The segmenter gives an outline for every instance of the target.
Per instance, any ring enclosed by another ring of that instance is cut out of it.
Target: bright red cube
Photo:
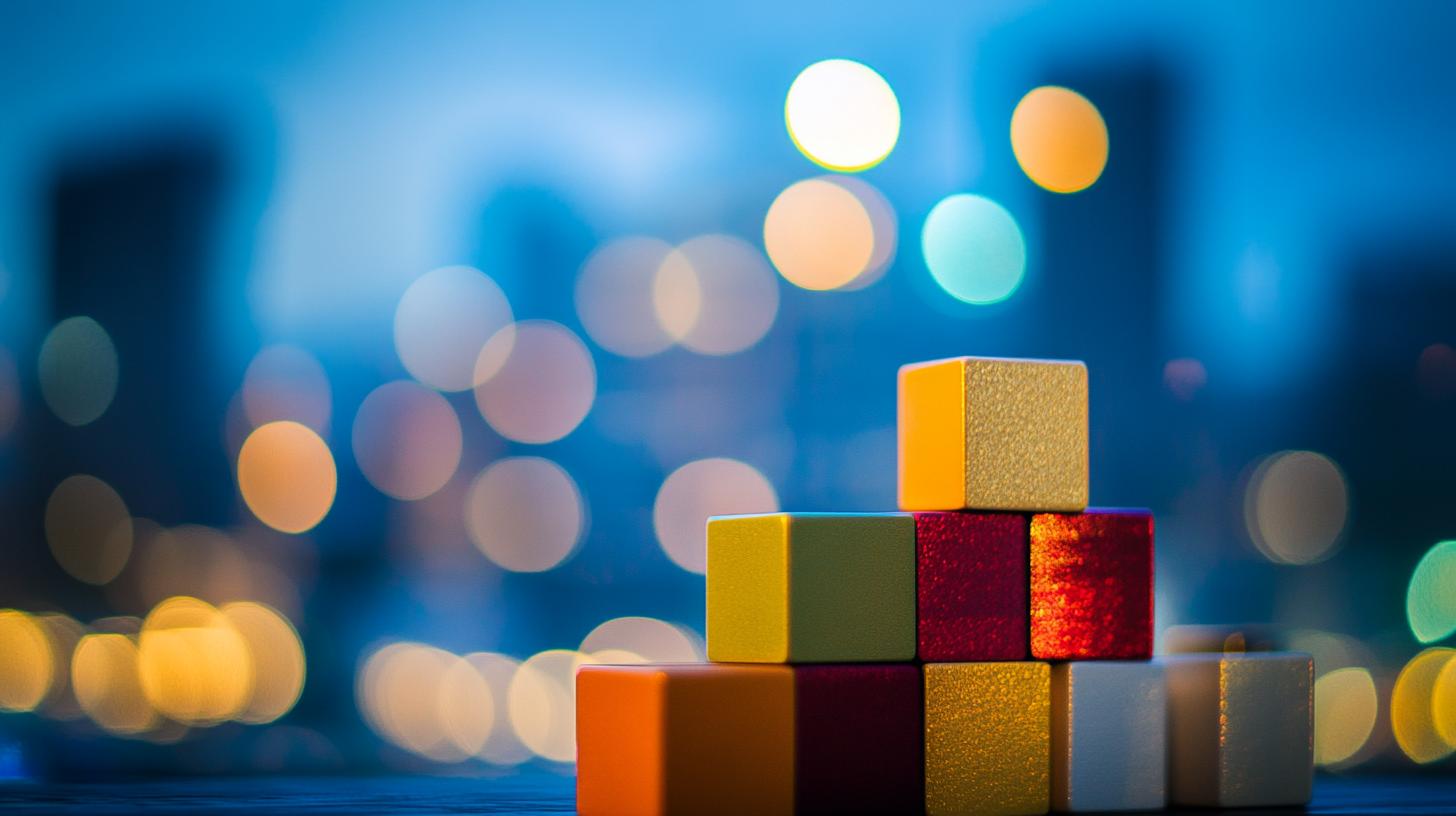
[[[1032,656],[1039,660],[1150,659],[1153,642],[1154,521],[1150,511],[1090,509],[1080,514],[1035,514],[1030,524],[1030,643]]]
[[[907,664],[805,665],[793,667],[795,690],[795,810],[799,813],[919,813],[923,807],[923,778],[922,682],[919,667]]]
[[[917,558],[917,657],[923,662],[976,662],[1026,659],[1028,651],[1028,519],[1025,515],[1004,513],[928,512],[915,513]]]

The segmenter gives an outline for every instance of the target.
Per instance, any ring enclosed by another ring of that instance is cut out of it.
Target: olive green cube
[[[913,517],[903,514],[778,514],[716,517],[708,521],[707,568],[707,657],[714,662],[787,663],[906,661],[914,659],[916,643],[915,532]]]

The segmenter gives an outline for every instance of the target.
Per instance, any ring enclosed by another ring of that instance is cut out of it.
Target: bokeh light
[[[73,475],[60,482],[48,498],[45,514],[45,532],[48,545],[58,564],[71,576],[86,583],[101,585],[112,581],[125,566],[132,552],[133,536],[132,520],[124,501],[108,484],[90,475]]]
[[[493,765],[504,766],[517,765],[531,758],[532,753],[520,740],[511,726],[508,701],[510,685],[521,663],[506,655],[489,652],[476,652],[463,656],[489,687],[493,709],[491,718],[493,725],[487,738],[476,753],[479,758]]]
[[[649,617],[627,616],[608,620],[594,628],[581,643],[578,651],[604,663],[687,663],[704,661],[704,654],[692,634],[681,628],[665,621]]]
[[[405,643],[386,647],[371,657],[364,675],[368,708],[381,734],[402,748],[442,761],[458,761],[465,757],[450,745],[438,714],[438,685],[450,663],[450,655],[446,652],[419,644]]]
[[[1207,372],[1202,362],[1193,358],[1177,358],[1168,361],[1164,366],[1163,379],[1165,387],[1179,400],[1190,402],[1207,383]]]
[[[438,707],[446,738],[465,756],[477,755],[489,739],[495,724],[495,706],[491,687],[470,662],[454,656],[440,681]]]
[[[1438,678],[1456,654],[1456,650],[1445,648],[1429,648],[1419,653],[1408,662],[1398,676],[1391,697],[1391,725],[1397,744],[1410,759],[1419,764],[1427,764],[1448,756],[1453,750],[1453,745],[1447,742],[1437,730],[1433,711],[1434,695]]]
[[[663,550],[673,562],[689,572],[704,574],[706,569],[706,521],[711,516],[720,515],[776,512],[779,508],[778,496],[772,485],[762,473],[744,462],[725,458],[711,458],[689,462],[666,477],[656,497],[653,510],[654,531]]]
[[[475,396],[478,408],[489,425],[503,436],[514,441],[536,444],[553,442],[570,434],[587,415],[595,399],[597,382],[595,365],[588,349],[574,333],[560,324],[542,320],[529,320],[513,325],[509,350],[495,372],[476,387]],[[502,357],[491,347],[499,341],[494,339],[482,349],[481,359]]]
[[[570,650],[547,650],[534,655],[521,664],[512,680],[508,694],[508,705],[511,724],[522,743],[536,755],[552,761],[565,763],[574,762],[576,754],[575,728],[576,672],[582,666],[593,662],[589,656]]]
[[[1314,758],[1317,765],[1336,765],[1350,759],[1366,744],[1374,728],[1378,711],[1378,696],[1374,681],[1368,670],[1358,667],[1346,667],[1322,674],[1314,684]]]
[[[463,749],[458,743],[463,742],[473,746],[482,729],[479,717],[490,717],[483,730],[488,733],[493,723],[494,708],[492,703],[488,715],[482,700],[466,700],[461,697],[489,688],[458,672],[475,673],[469,663],[444,650],[422,644],[405,642],[387,645],[371,654],[360,673],[357,693],[361,710],[376,732],[400,748],[439,762],[460,762],[470,757],[473,751]]]
[[[298,635],[290,622],[275,610],[255,602],[235,602],[221,606],[220,613],[242,638],[247,647],[253,668],[254,682],[247,705],[235,716],[238,721],[255,724],[272,722],[291,710],[302,692],[306,673],[305,655]]]
[[[1285,451],[1270,456],[1257,467],[1248,484],[1244,504],[1248,533],[1262,554],[1276,563],[1299,565],[1315,563],[1332,556],[1346,524],[1348,512],[1348,492],[1344,475],[1333,461],[1323,455],[1308,451]]]
[[[14,358],[6,348],[0,346],[0,441],[4,441],[13,431],[18,423],[21,411],[20,386],[20,379]]]
[[[145,698],[155,709],[174,721],[188,725],[210,725],[236,717],[245,710],[251,699],[255,681],[255,668],[247,641],[227,617],[211,605],[195,598],[180,596],[163,601],[147,615],[138,638],[138,673]]]
[[[254,357],[246,370],[241,393],[244,412],[250,427],[257,427],[274,421],[293,420],[325,435],[329,429],[332,407],[330,384],[322,366],[312,354],[296,346],[281,344],[266,347]]]
[[[237,465],[238,485],[245,503],[257,518],[270,527],[286,533],[301,533],[313,528],[327,515],[335,496],[337,476],[333,457],[326,443],[311,429],[294,421],[281,421],[263,425],[250,434],[239,453]]]
[[[949,294],[964,302],[981,305],[995,303],[1009,298],[1021,284],[1026,268],[1026,246],[1020,229],[1012,215],[1000,205],[989,199],[975,194],[954,194],[940,201],[927,216],[922,233],[922,250],[927,267],[936,283]]]
[[[774,323],[779,308],[779,293],[777,277],[761,253],[742,240],[727,235],[703,235],[684,242],[671,252],[659,268],[654,284],[654,308],[659,324],[683,346],[701,354],[722,356],[743,351],[761,340]]]
[[[119,583],[131,583],[131,597],[127,598],[128,605],[138,601],[143,608],[150,608],[173,596],[180,595],[194,596],[215,604],[255,597],[273,597],[269,587],[255,582],[255,565],[232,538],[220,530],[199,525],[182,525],[172,528],[162,528],[149,520],[138,519],[133,523],[137,531],[135,551],[129,568]]]
[[[463,266],[451,266],[432,271],[415,280],[402,296],[395,313],[394,332],[396,352],[407,371],[420,382],[443,391],[464,391],[476,385],[476,361],[483,346],[498,331],[512,322],[512,312],[506,296],[494,281],[478,270]]]
[[[1285,642],[1288,649],[1311,654],[1316,674],[1321,675],[1338,669],[1373,665],[1375,659],[1369,649],[1353,637],[1340,633],[1315,629],[1292,629],[1285,634]],[[1263,648],[1271,648],[1267,643]]]
[[[834,289],[850,283],[868,268],[874,253],[874,228],[868,212],[855,194],[847,188],[824,179],[807,179],[791,185],[779,194],[766,213],[763,230],[764,247],[772,263],[786,280],[801,288],[812,290]]]
[[[71,662],[71,684],[80,707],[91,720],[106,731],[121,735],[139,734],[155,727],[160,718],[142,690],[139,669],[138,650],[132,638],[121,633],[95,633],[84,636],[77,646]]]
[[[659,239],[644,237],[628,237],[612,241],[593,253],[582,267],[575,287],[575,307],[585,331],[600,346],[619,355],[636,358],[651,356],[672,347],[674,339],[657,321],[654,310],[653,289],[658,270],[673,248]]]
[[[898,245],[898,221],[894,208],[884,194],[861,177],[836,175],[823,178],[848,190],[856,196],[870,218],[873,230],[873,249],[870,260],[858,277],[838,288],[844,291],[850,291],[864,289],[882,278],[894,261]]]
[[[518,572],[539,572],[553,568],[569,557],[582,537],[586,516],[580,492],[569,474],[556,463],[538,457],[512,457],[495,462],[476,477],[467,496],[465,510],[466,527],[474,543],[490,560],[506,569]]]
[[[0,655],[5,656],[0,662],[0,711],[31,711],[47,696],[53,680],[54,660],[50,642],[42,625],[27,613],[12,609],[0,609]]]
[[[71,663],[71,683],[81,708],[92,721],[105,730],[118,735],[133,735],[150,730],[158,724],[159,716],[146,698],[140,683],[137,646],[131,636],[118,633],[87,634],[78,644]]]
[[[1456,751],[1456,658],[1447,661],[1437,676],[1432,693],[1432,716],[1434,728],[1443,741]]]
[[[41,625],[47,636],[52,656],[52,681],[50,691],[36,710],[49,718],[61,720],[75,720],[84,714],[77,704],[70,680],[70,671],[74,652],[81,638],[87,634],[86,627],[78,621],[63,613],[42,613],[33,616],[34,620]]]
[[[119,368],[117,353],[110,336],[100,324],[88,317],[79,316],[62,320],[48,334],[40,348],[37,371],[44,400],[58,418],[71,426],[83,426],[96,420],[104,414],[114,398],[118,384]]]
[[[355,460],[369,482],[386,495],[403,500],[417,500],[433,494],[446,484],[456,471],[462,455],[462,429],[454,408],[440,394],[408,381],[401,380],[382,385],[370,392],[361,404],[355,418],[352,439]]]
[[[1097,108],[1082,95],[1063,87],[1044,86],[1034,89],[1025,95],[1012,113],[1010,134],[1013,152],[1024,172],[1036,184],[1052,192],[1071,193],[1089,188],[1100,177],[1108,161],[1109,142],[1106,124]]]
[[[879,164],[891,153],[898,139],[901,121],[898,101],[890,86],[882,76],[864,64],[846,59],[829,59],[812,64],[803,70],[792,83],[786,96],[785,119],[790,137],[803,154],[817,164],[836,171],[860,171]]]
[[[1443,639],[1456,632],[1456,541],[1443,541],[1432,547],[1418,562],[1408,585],[1406,607],[1408,621],[1413,634],[1420,643],[1430,643]]]

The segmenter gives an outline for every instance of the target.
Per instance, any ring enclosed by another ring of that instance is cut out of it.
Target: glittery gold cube
[[[965,509],[1078,512],[1086,507],[1088,499],[1088,383],[1085,365],[1074,361],[1045,361],[962,357],[905,366],[900,369],[898,395],[899,471],[899,506],[905,510],[952,510]]]
[[[1050,669],[1047,663],[999,662],[925,664],[924,669],[926,808],[928,814],[1039,814],[1048,811],[1050,792]]]
[[[1311,799],[1313,767],[1312,718],[1312,660],[1308,654],[1270,652],[1254,654],[1216,653],[1163,658],[1168,683],[1169,791],[1173,804],[1216,807],[1270,807],[1302,805]]]

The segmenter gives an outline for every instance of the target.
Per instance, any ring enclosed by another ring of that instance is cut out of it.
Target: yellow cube
[[[1050,795],[1050,664],[1031,662],[925,664],[924,671],[926,806],[927,814],[1040,814],[1048,811]]]
[[[707,653],[714,662],[794,663],[890,661],[911,661],[916,651],[915,525],[912,517],[900,514],[849,514],[781,513],[764,515],[716,517],[708,522],[707,567]]]
[[[1088,504],[1088,384],[1086,366],[1080,362],[961,357],[901,367],[898,388],[899,504],[902,510],[955,510],[964,509],[1079,512]]]

